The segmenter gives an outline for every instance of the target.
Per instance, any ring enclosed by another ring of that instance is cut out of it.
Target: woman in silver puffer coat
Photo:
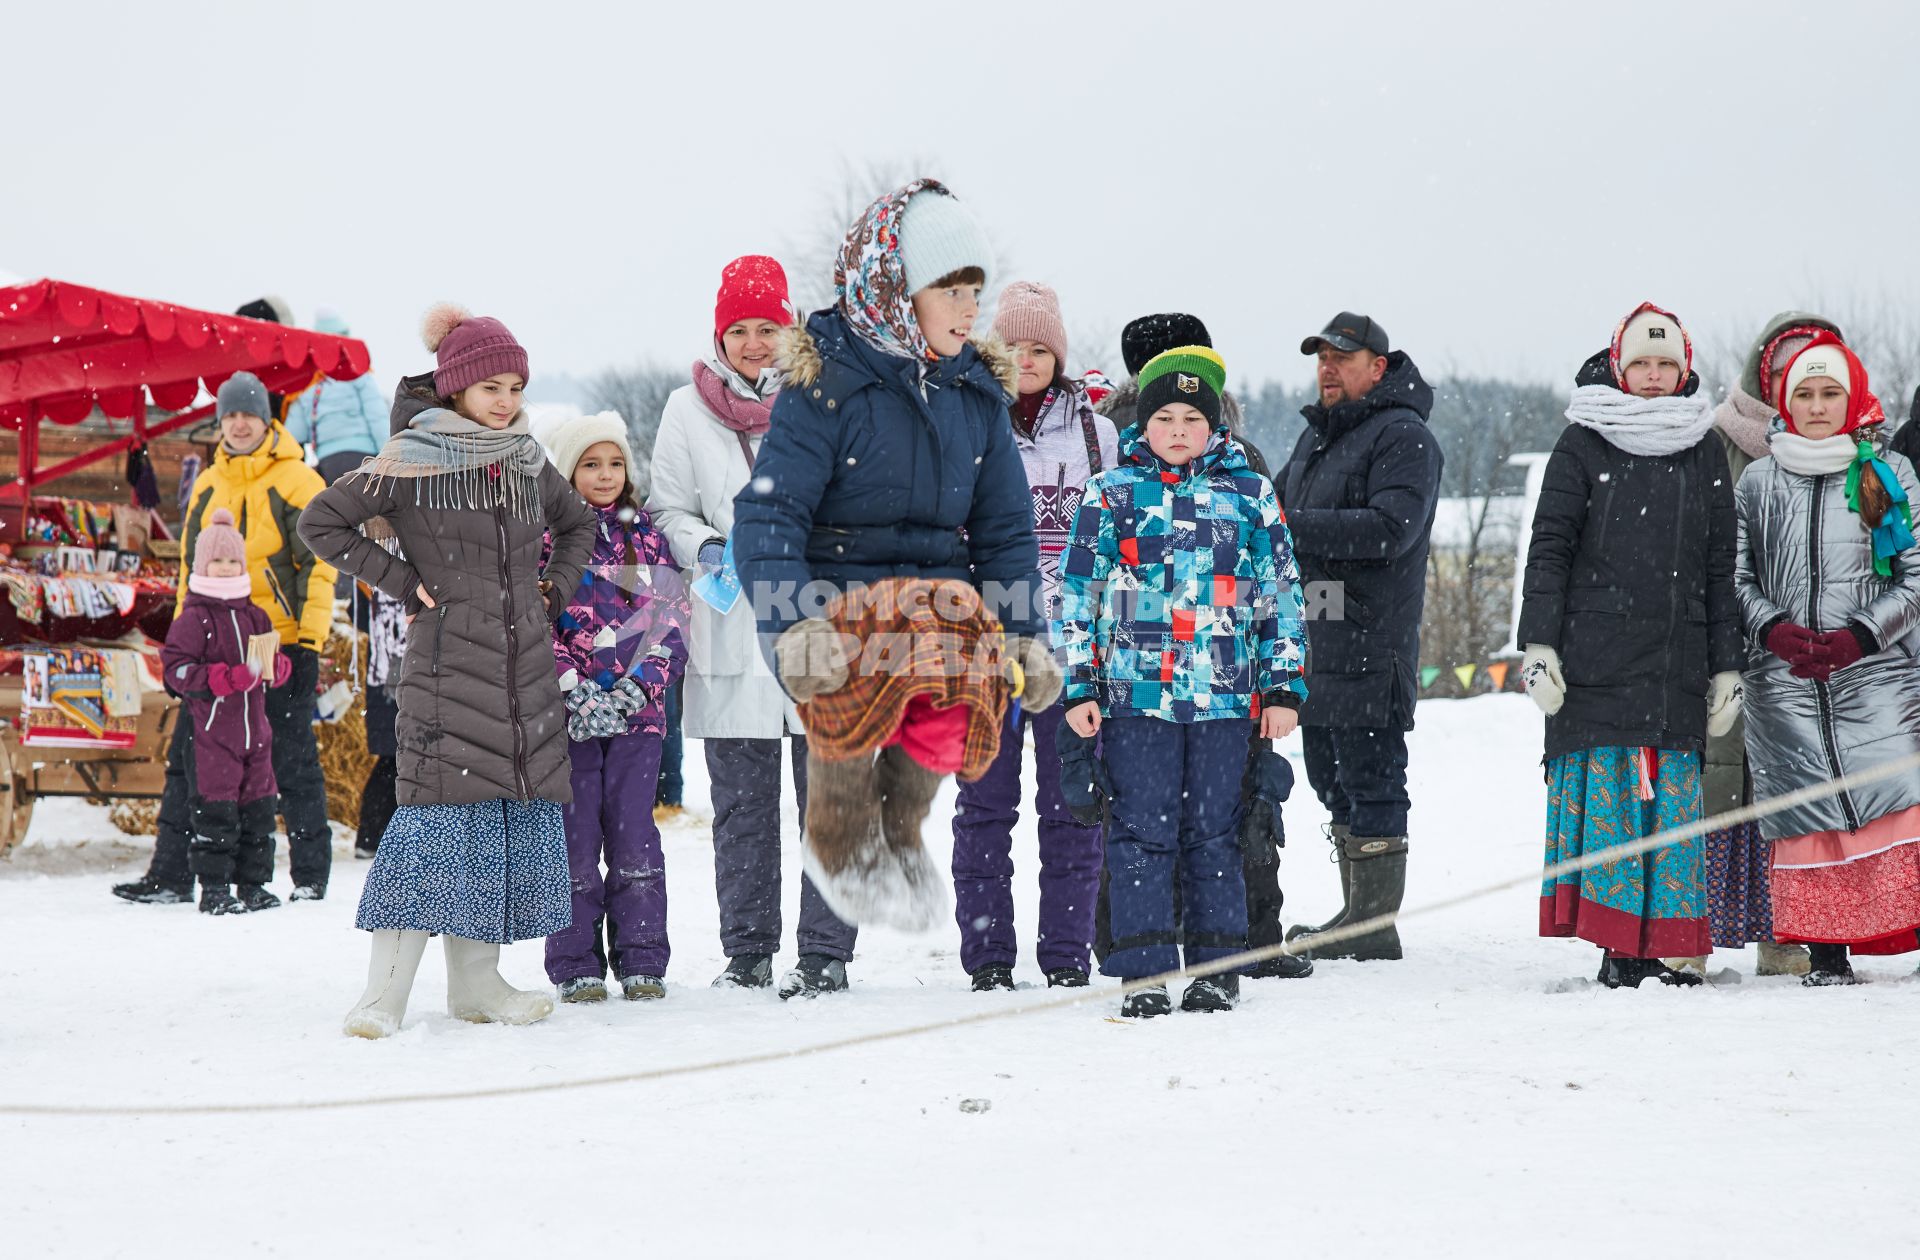
[[[1738,544],[1736,583],[1750,653],[1744,680],[1747,749],[1755,799],[1761,801],[1920,754],[1920,634],[1920,550],[1911,531],[1909,501],[1917,492],[1914,467],[1903,457],[1883,450],[1882,415],[1859,360],[1832,335],[1823,333],[1792,359],[1777,400],[1785,424],[1769,435],[1770,456],[1752,464],[1737,488]],[[1847,952],[1894,953],[1914,949],[1920,917],[1920,769],[1909,770],[1762,818],[1762,836],[1773,842],[1772,893],[1776,937],[1809,942],[1814,962],[1809,984],[1852,983]]]

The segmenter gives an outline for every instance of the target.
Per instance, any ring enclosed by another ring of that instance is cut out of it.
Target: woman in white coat
[[[722,944],[730,963],[714,985],[761,989],[772,983],[772,959],[782,939],[780,766],[783,743],[789,746],[798,817],[806,812],[806,745],[801,720],[759,650],[754,612],[743,594],[724,615],[703,599],[695,598],[688,668],[683,685],[685,735],[703,740],[712,791],[716,883]],[[774,258],[747,255],[724,268],[715,310],[713,355],[692,365],[693,380],[669,396],[655,443],[648,509],[680,564],[713,574],[723,568],[737,494],[748,484],[782,378],[776,362],[783,330],[794,321],[784,272]],[[781,998],[844,990],[856,930],[836,918],[803,875],[797,966],[780,981]]]

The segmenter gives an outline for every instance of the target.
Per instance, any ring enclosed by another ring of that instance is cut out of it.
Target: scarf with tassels
[[[371,488],[386,478],[411,479],[415,484],[414,503],[422,508],[487,510],[502,507],[519,521],[538,525],[544,518],[538,486],[539,475],[548,462],[545,452],[531,434],[524,410],[504,429],[491,429],[445,408],[432,408],[415,415],[407,428],[391,437],[379,453],[365,461],[352,475],[365,478]]]
[[[1824,476],[1846,471],[1846,503],[1856,516],[1862,515],[1861,488],[1864,468],[1872,467],[1891,504],[1878,526],[1868,528],[1873,548],[1873,567],[1880,577],[1892,577],[1891,558],[1916,545],[1908,494],[1896,474],[1876,450],[1877,430],[1867,429],[1811,440],[1783,428],[1770,435],[1770,447],[1776,462],[1789,471],[1804,476]]]

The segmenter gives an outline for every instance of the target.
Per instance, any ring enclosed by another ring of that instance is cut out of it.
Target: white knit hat
[[[984,274],[990,267],[993,256],[984,231],[970,209],[950,194],[925,190],[910,197],[900,220],[898,249],[910,294],[917,292],[949,274],[968,267],[979,267]]]
[[[1791,362],[1782,388],[1780,400],[1783,411],[1785,400],[1790,398],[1798,384],[1810,378],[1825,377],[1834,379],[1850,396],[1853,390],[1850,366],[1844,353],[1836,346],[1829,344],[1802,350]]]
[[[618,447],[626,463],[629,485],[637,487],[644,484],[636,468],[625,422],[617,412],[608,410],[589,415],[572,417],[553,423],[547,430],[545,442],[555,467],[571,482],[578,463],[588,449],[599,442],[612,442]]]
[[[1633,317],[1622,332],[1618,364],[1622,370],[1639,358],[1668,359],[1685,369],[1688,361],[1685,336],[1679,324],[1671,317],[1659,311],[1643,310]]]

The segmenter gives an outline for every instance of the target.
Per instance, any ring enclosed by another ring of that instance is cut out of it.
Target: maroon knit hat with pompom
[[[436,353],[435,389],[442,397],[453,398],[462,391],[497,374],[516,373],[525,381],[530,378],[526,351],[501,321],[490,317],[476,317],[454,303],[440,303],[429,309],[423,318],[422,335],[427,348]]]

